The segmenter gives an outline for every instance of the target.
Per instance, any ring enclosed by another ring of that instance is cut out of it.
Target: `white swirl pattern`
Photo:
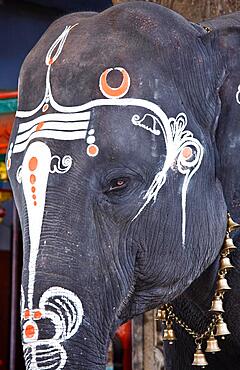
[[[62,159],[58,156],[56,155],[52,157],[51,161],[51,165],[52,169],[50,169],[51,174],[55,173],[59,173],[59,174],[68,172],[70,169],[72,165],[72,157],[69,155],[64,156]],[[57,160],[57,164],[54,163],[55,160]]]
[[[185,176],[182,188],[182,244],[185,248],[186,230],[186,199],[189,182],[200,166],[203,158],[203,147],[197,139],[193,137],[193,133],[190,131],[185,129],[187,125],[187,118],[185,113],[181,113],[175,118],[169,118],[168,122],[170,128],[170,132],[164,129],[166,126],[158,120],[158,123],[161,127],[164,135],[166,146],[166,159],[163,168],[156,175],[152,183],[144,197],[145,202],[135,217],[134,220],[152,200],[155,202],[159,192],[166,181],[168,170],[173,167],[175,162],[177,165],[177,170]],[[186,158],[184,155],[184,149],[186,148],[193,154]],[[149,130],[149,129],[142,126],[142,128]]]

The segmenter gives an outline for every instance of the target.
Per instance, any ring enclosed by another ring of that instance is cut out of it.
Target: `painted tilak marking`
[[[45,143],[36,141],[30,144],[25,154],[23,163],[18,172],[18,179],[22,184],[27,207],[29,227],[30,249],[28,272],[27,309],[25,306],[25,298],[23,288],[22,293],[21,315],[23,323],[22,328],[23,346],[27,369],[53,368],[59,370],[63,368],[67,359],[67,353],[61,343],[65,341],[74,335],[82,322],[83,312],[82,304],[80,300],[74,293],[60,287],[53,287],[44,292],[40,299],[38,308],[34,308],[34,300],[36,269],[37,259],[40,245],[40,241],[46,197],[48,178],[50,173],[65,173],[72,167],[72,159],[69,155],[62,158],[58,156],[52,156],[49,148]],[[39,338],[39,323],[41,326],[41,321],[46,319],[50,320],[54,326],[55,332],[51,338],[42,340],[44,339]],[[48,360],[48,355],[51,355],[51,368]]]
[[[116,67],[114,68],[110,68],[104,71],[101,75],[99,81],[99,86],[100,90],[105,97],[110,98],[121,98],[126,95],[130,87],[130,77],[128,73],[124,68],[120,67]],[[121,72],[122,76],[122,82],[120,86],[116,88],[111,87],[108,83],[107,80],[108,75],[112,70],[117,70]]]
[[[81,113],[67,114],[61,114],[57,113],[47,114],[45,116],[41,116],[27,122],[21,123],[19,125],[18,131],[14,146],[13,153],[18,153],[24,151],[27,147],[29,143],[32,139],[39,138],[51,138],[61,140],[71,140],[86,139],[87,131],[90,119],[90,112],[79,112]]]
[[[85,140],[87,145],[87,156],[94,157],[98,155],[99,149],[96,143],[95,129],[88,129],[92,108],[103,107],[126,107],[145,108],[148,112],[142,118],[137,114],[133,115],[131,122],[133,125],[145,130],[155,136],[163,135],[166,148],[166,159],[162,169],[155,176],[152,183],[144,197],[145,202],[135,218],[139,215],[150,202],[156,200],[160,190],[165,183],[168,170],[176,166],[179,172],[185,176],[182,188],[182,237],[183,247],[185,243],[186,215],[186,198],[188,186],[193,176],[200,167],[203,156],[203,147],[190,131],[185,129],[187,125],[187,116],[182,112],[175,118],[169,118],[159,106],[147,100],[130,98],[122,98],[128,93],[130,86],[130,77],[127,71],[123,67],[108,68],[101,75],[99,81],[99,87],[103,95],[110,99],[97,99],[79,106],[63,106],[57,103],[52,95],[51,80],[51,67],[57,60],[62,50],[68,35],[75,25],[66,27],[62,34],[57,38],[48,51],[45,62],[47,66],[45,94],[40,104],[34,109],[30,111],[16,111],[16,117],[25,120],[39,113],[39,117],[20,123],[14,145],[10,146],[8,160],[14,154],[26,151],[22,165],[18,168],[16,176],[18,182],[23,184],[23,190],[26,201],[29,221],[30,252],[29,265],[29,276],[27,296],[27,307],[25,307],[25,298],[23,288],[22,294],[23,345],[26,364],[29,370],[49,369],[60,370],[65,366],[67,355],[62,343],[76,333],[82,321],[83,311],[81,302],[77,296],[68,290],[58,287],[49,288],[40,298],[39,307],[34,307],[34,295],[36,266],[40,243],[48,180],[49,175],[55,173],[59,174],[68,172],[72,165],[72,159],[68,154],[61,159],[58,155],[52,156],[49,148],[45,143],[37,141],[31,143],[32,139],[47,138],[58,140]],[[39,325],[43,319],[49,319],[55,327],[54,337],[44,340],[40,338]],[[116,70],[122,73],[122,81],[120,87],[112,88],[107,81],[108,74]],[[145,124],[146,118],[152,118],[152,125]],[[58,113],[47,113],[50,108]]]
[[[28,308],[33,309],[33,302],[34,286],[36,270],[36,264],[39,248],[43,216],[45,205],[46,192],[51,160],[51,152],[47,145],[41,142],[33,142],[29,147],[24,157],[21,174],[23,190],[26,202],[28,214],[29,226],[30,250],[29,265],[28,269],[29,273],[28,292]]]

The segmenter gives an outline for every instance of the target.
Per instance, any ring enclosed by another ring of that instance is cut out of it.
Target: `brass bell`
[[[230,259],[229,258],[225,256],[226,257],[222,257],[220,261],[220,271],[228,270],[234,268],[234,267],[231,263]]]
[[[213,353],[218,352],[222,350],[219,348],[217,339],[214,336],[212,332],[208,340],[207,341],[207,347],[205,351],[205,352],[210,353],[208,352],[215,354]]]
[[[204,367],[208,365],[208,363],[204,354],[202,351],[201,346],[201,344],[197,344],[197,348],[195,353],[194,355],[194,359],[192,365],[195,366],[200,366],[204,368]]]
[[[227,325],[224,321],[221,315],[220,314],[216,325],[216,331],[215,336],[222,336],[224,340],[224,336],[226,335],[229,335],[230,333],[227,327]]]
[[[239,228],[240,226],[240,224],[237,223],[233,221],[233,220],[230,215],[229,213],[228,215],[228,223],[227,228],[228,226],[228,231],[231,232]]]
[[[172,325],[167,325],[167,327],[168,328],[164,329],[163,336],[163,341],[169,341],[169,344],[173,344],[173,341],[177,340],[176,339],[176,337],[174,331],[171,326]]]
[[[217,292],[224,292],[228,290],[231,290],[231,288],[228,284],[227,280],[224,275],[220,275],[218,281],[217,279],[217,284],[216,288]]]
[[[233,243],[233,242],[232,238],[228,237],[225,238],[224,247],[221,254],[226,255],[236,250],[237,248]]]
[[[220,296],[216,295],[218,296],[215,296],[212,302],[212,305],[210,311],[215,312],[224,312],[223,306],[223,302]]]
[[[156,320],[166,321],[167,317],[167,314],[166,310],[162,309],[158,309],[157,311]]]

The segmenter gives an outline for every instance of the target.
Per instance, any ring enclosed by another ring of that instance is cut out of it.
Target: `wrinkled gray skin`
[[[103,98],[98,85],[99,75],[109,67],[121,66],[127,70],[131,78],[131,86],[125,98],[141,98],[155,103],[170,117],[175,117],[181,112],[186,113],[188,120],[187,127],[204,148],[203,160],[199,169],[192,178],[187,192],[186,229],[186,244],[182,246],[181,193],[184,176],[173,168],[169,169],[166,182],[159,192],[155,202],[151,201],[137,218],[132,220],[144,203],[143,196],[151,184],[156,173],[162,168],[166,154],[163,136],[156,137],[147,131],[130,124],[133,114],[145,115],[145,109],[134,107],[93,107],[90,124],[96,131],[96,143],[99,148],[99,156],[92,158],[86,155],[86,142],[82,140],[62,141],[40,138],[57,155],[71,154],[74,166],[64,175],[52,175],[48,183],[46,203],[38,258],[34,300],[36,309],[43,292],[56,285],[72,291],[81,299],[84,312],[83,320],[76,334],[62,344],[68,355],[64,370],[103,370],[106,363],[106,354],[110,338],[120,324],[136,315],[162,304],[174,301],[175,311],[193,328],[200,331],[205,329],[208,323],[208,311],[216,282],[218,257],[225,235],[228,209],[236,221],[240,220],[239,204],[240,196],[238,155],[240,107],[235,96],[239,82],[239,13],[208,23],[214,29],[209,34],[199,25],[192,24],[177,14],[163,7],[148,3],[137,2],[113,7],[100,14],[88,13],[77,13],[66,16],[53,23],[26,59],[21,70],[19,92],[19,110],[32,110],[39,104],[44,95],[46,70],[45,57],[50,46],[67,25],[80,24],[71,31],[61,54],[52,68],[51,82],[55,100],[65,106],[81,105],[91,100]],[[236,268],[229,276],[233,289],[226,297],[226,319],[232,334],[222,345],[224,351],[209,358],[209,370],[239,370],[239,286],[240,253],[235,251],[234,262]],[[16,170],[23,161],[24,153],[12,155],[12,164],[9,174],[21,222],[24,241],[23,290],[27,290],[29,247],[27,216],[22,187],[16,180]],[[195,342],[177,327],[178,341],[171,347],[166,346],[166,370],[191,370]],[[52,329],[47,322],[43,322],[41,332],[43,338],[52,337]],[[121,82],[118,75],[109,74],[108,84],[117,87]],[[24,120],[16,118],[11,141],[15,138],[18,124]],[[124,186],[118,188],[117,179],[124,179]],[[49,112],[55,112],[51,106]]]

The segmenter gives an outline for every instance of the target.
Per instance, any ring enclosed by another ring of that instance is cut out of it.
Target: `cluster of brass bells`
[[[172,326],[173,322],[170,319],[169,310],[162,308],[163,309],[158,309],[157,313],[156,320],[162,321],[165,325],[165,327],[163,331],[163,339],[164,341],[168,341],[169,344],[173,344],[173,343],[176,339],[176,337]]]
[[[176,340],[176,337],[172,326],[174,321],[195,338],[196,348],[192,365],[195,366],[204,367],[208,365],[205,355],[202,349],[202,341],[207,338],[207,344],[205,352],[214,354],[215,353],[221,351],[216,337],[220,337],[224,339],[226,335],[230,334],[226,324],[223,319],[224,310],[223,305],[224,293],[232,289],[231,288],[228,283],[226,276],[229,271],[234,268],[229,257],[230,253],[236,250],[232,240],[229,235],[230,232],[240,227],[240,225],[236,224],[228,215],[228,224],[227,231],[223,247],[221,251],[221,256],[215,293],[212,302],[210,310],[213,314],[212,324],[208,326],[207,330],[202,334],[195,333],[181,320],[173,313],[173,308],[171,305],[167,305],[161,308],[157,311],[156,319],[162,321],[165,326],[163,333],[163,340],[171,344]]]

